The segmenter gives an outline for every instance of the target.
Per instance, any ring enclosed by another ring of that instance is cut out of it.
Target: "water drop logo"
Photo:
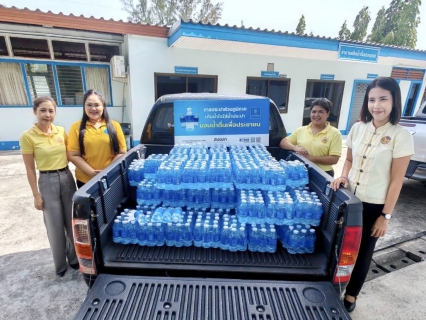
[[[258,107],[254,107],[250,109],[250,118],[255,119],[259,119],[261,117],[260,108]]]
[[[108,129],[105,129],[104,132],[106,134],[108,134]]]

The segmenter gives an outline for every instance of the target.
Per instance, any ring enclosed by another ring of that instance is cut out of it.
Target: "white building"
[[[112,118],[120,122],[131,123],[135,144],[139,140],[146,119],[155,100],[162,94],[188,92],[246,93],[268,96],[275,101],[280,110],[288,133],[309,121],[304,107],[314,98],[327,97],[334,105],[329,121],[345,135],[358,117],[367,84],[378,76],[392,76],[400,82],[404,115],[413,115],[425,98],[426,51],[413,50],[394,47],[308,36],[300,36],[286,33],[180,21],[171,28],[110,21],[99,19],[58,15],[36,11],[0,8],[0,117],[3,121],[0,130],[0,150],[17,148],[20,134],[34,122],[31,106],[32,99],[38,95],[51,94],[58,102],[57,123],[68,129],[71,123],[82,117],[82,95],[86,89],[95,88],[105,93]],[[126,78],[113,78],[108,61],[114,55],[124,55]],[[11,94],[10,90],[17,90],[15,84],[9,81],[21,82],[20,95]],[[3,99],[6,86],[11,102]],[[23,80],[10,79],[7,74],[15,76]],[[15,18],[11,22],[11,10]],[[29,15],[35,16],[30,21]]]

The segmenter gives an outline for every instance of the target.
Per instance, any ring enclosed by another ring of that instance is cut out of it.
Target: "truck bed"
[[[336,260],[334,244],[340,242],[341,235],[337,222],[344,215],[349,225],[360,225],[361,204],[351,193],[344,189],[340,189],[336,192],[330,192],[328,186],[330,178],[327,174],[309,166],[310,189],[316,191],[323,205],[324,215],[317,232],[316,248],[313,254],[290,255],[278,242],[276,253],[242,252],[233,252],[216,249],[209,249],[192,247],[144,247],[128,244],[116,244],[112,242],[112,227],[115,216],[125,208],[135,207],[135,187],[130,187],[127,178],[127,168],[134,159],[144,154],[159,153],[156,149],[140,146],[129,151],[120,162],[111,165],[103,171],[105,177],[98,179],[93,179],[77,192],[74,198],[75,206],[75,216],[92,211],[96,213],[95,233],[99,240],[96,256],[98,273],[129,274],[129,275],[190,276],[231,278],[268,279],[297,279],[321,281],[331,279],[330,270],[334,270]],[[277,159],[300,159],[297,155],[287,153],[283,150],[276,148],[269,151]],[[164,148],[163,153],[169,152]]]
[[[121,319],[164,320],[168,319],[205,320],[245,320],[320,319],[351,319],[344,309],[330,282],[318,282],[309,284],[294,281],[290,282],[256,281],[244,282],[240,280],[179,278],[166,278],[160,279],[147,277],[104,275],[99,275],[93,288],[89,293],[74,319]]]

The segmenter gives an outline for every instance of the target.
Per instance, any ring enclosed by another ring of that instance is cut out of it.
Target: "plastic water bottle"
[[[120,219],[116,219],[114,220],[113,229],[113,242],[116,243],[122,243],[121,233],[122,225],[121,221]]]
[[[135,244],[139,243],[138,242],[137,231],[137,227],[136,220],[131,220],[130,222],[129,233],[130,243]]]
[[[182,224],[178,222],[177,224],[176,222],[176,231],[174,235],[175,235],[175,244],[173,244],[177,247],[182,247],[183,245],[183,239],[184,231],[182,227]]]
[[[140,222],[142,223],[138,223],[138,243],[140,246],[144,246],[147,245],[147,224],[144,222]]]
[[[122,223],[121,235],[122,241],[121,243],[125,244],[129,244],[130,242],[130,236],[129,232],[130,226],[130,221],[126,219],[127,220],[123,220]]]
[[[183,246],[191,246],[193,242],[193,238],[192,231],[191,223],[190,222],[186,222],[184,225],[183,230]]]
[[[154,241],[156,246],[162,246],[165,244],[164,233],[164,229],[162,223],[158,222],[154,224]]]
[[[306,243],[306,253],[313,253],[315,248],[316,237],[315,230],[310,228],[309,233],[307,236]]]
[[[194,246],[198,247],[202,247],[203,241],[203,235],[201,227],[201,223],[196,223],[194,227],[193,234],[193,238]]]
[[[301,229],[301,232],[299,232],[299,238],[297,250],[297,253],[304,253],[306,252],[306,248],[307,230],[305,229]]]
[[[299,241],[300,237],[299,234],[299,230],[293,230],[293,232],[290,236],[289,241],[289,245],[287,249],[290,254],[295,254],[297,253],[297,249],[299,245]]]
[[[275,227],[272,225],[267,233],[266,250],[267,252],[272,253],[276,252],[277,242],[277,236]]]

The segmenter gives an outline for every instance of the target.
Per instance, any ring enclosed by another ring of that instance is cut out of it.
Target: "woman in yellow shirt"
[[[50,97],[39,97],[34,100],[33,110],[38,122],[31,128],[23,133],[20,138],[20,146],[27,173],[27,178],[33,193],[35,209],[43,211],[43,216],[48,238],[52,251],[56,274],[63,277],[67,269],[67,260],[71,268],[78,269],[79,265],[74,246],[72,228],[72,197],[76,189],[74,179],[68,167],[68,162],[66,152],[66,144],[67,136],[63,127],[53,125],[56,113],[56,102]],[[35,164],[40,173],[37,185]]]
[[[83,107],[83,116],[81,120],[73,123],[70,129],[67,146],[68,159],[76,166],[76,174],[77,186],[80,188],[99,172],[124,154],[127,150],[125,139],[120,124],[110,119],[107,110],[105,101],[100,93],[93,90],[89,90],[84,94]]]
[[[332,165],[336,164],[341,156],[342,142],[341,135],[339,130],[331,126],[327,119],[330,114],[331,102],[324,98],[320,98],[313,101],[310,110],[311,122],[308,126],[304,126],[296,129],[291,135],[283,139],[280,143],[280,148],[287,150],[291,150],[306,157],[309,160],[313,162],[326,172],[333,177],[334,173]]]

